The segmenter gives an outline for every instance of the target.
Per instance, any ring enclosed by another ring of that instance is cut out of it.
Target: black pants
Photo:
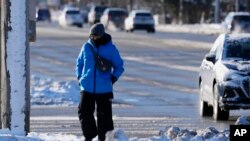
[[[109,131],[113,130],[114,129],[112,115],[112,103],[111,99],[113,98],[113,94],[112,92],[103,94],[93,94],[85,91],[81,91],[80,93],[81,95],[81,99],[78,108],[78,114],[81,125],[82,130],[85,137],[86,138],[91,139],[97,136],[98,134],[98,138],[102,140],[105,139],[105,134]],[[94,114],[96,108],[97,120],[97,122],[95,121]]]

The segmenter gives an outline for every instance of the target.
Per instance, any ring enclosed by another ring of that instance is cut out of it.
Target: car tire
[[[83,26],[84,25],[80,24],[76,26],[79,28],[82,28]]]
[[[214,115],[213,114],[213,108],[211,107],[209,107],[208,103],[204,101],[203,96],[203,86],[201,81],[200,86],[200,95],[199,93],[200,97],[200,110],[199,108],[200,111],[199,112],[201,117],[210,116]]]
[[[147,32],[150,33],[155,33],[155,29],[148,29]]]
[[[213,105],[213,119],[217,121],[218,120],[228,120],[229,118],[229,111],[227,110],[222,110],[219,105],[219,96],[218,91],[217,84],[215,84],[213,90],[214,94]]]

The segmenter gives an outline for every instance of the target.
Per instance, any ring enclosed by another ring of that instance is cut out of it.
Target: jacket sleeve
[[[124,64],[123,59],[122,59],[118,50],[114,45],[114,53],[112,54],[113,70],[112,75],[116,77],[118,80],[119,78],[122,74],[124,71]]]
[[[80,79],[82,75],[82,71],[84,66],[84,55],[83,57],[84,53],[84,46],[86,45],[83,45],[81,50],[76,60],[76,76],[78,80]]]

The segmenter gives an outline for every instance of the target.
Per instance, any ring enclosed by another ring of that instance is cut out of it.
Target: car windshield
[[[225,59],[230,59],[239,60],[250,61],[250,40],[247,40],[247,42],[245,41],[235,41],[229,42],[226,44],[225,55]]]
[[[67,11],[66,14],[69,15],[77,15],[81,13],[78,11]]]
[[[125,16],[127,13],[124,11],[110,11],[109,15],[114,16]]]
[[[99,13],[103,13],[104,11],[107,7],[97,7],[96,6],[95,11]]]
[[[137,13],[136,16],[147,17],[151,17],[151,14],[149,13]]]
[[[234,21],[239,23],[242,22],[250,22],[250,15],[243,15],[239,16],[235,16],[234,18]]]
[[[49,10],[45,9],[41,9],[39,10],[38,11],[38,16],[49,16],[50,15]]]

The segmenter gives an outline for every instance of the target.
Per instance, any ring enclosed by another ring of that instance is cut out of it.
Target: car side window
[[[214,43],[212,48],[211,49],[209,53],[212,54],[213,54],[217,57],[214,59],[218,60],[222,52],[223,43],[224,35],[222,35],[218,37]]]
[[[221,55],[222,53],[223,44],[220,42],[217,47],[215,54],[216,55],[215,60],[217,61]]]
[[[107,15],[108,14],[108,10],[105,10],[103,14],[103,15]]]
[[[227,23],[230,23],[232,19],[232,15],[230,13],[225,19],[226,24]]]

